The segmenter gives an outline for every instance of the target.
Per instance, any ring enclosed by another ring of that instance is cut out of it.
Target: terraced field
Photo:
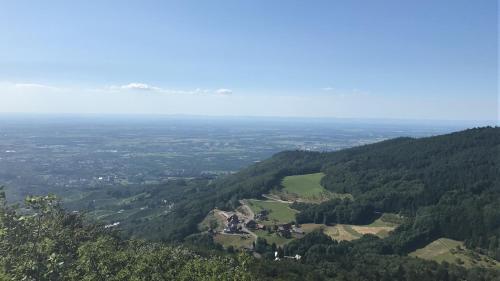
[[[411,256],[434,261],[441,262],[445,261],[450,263],[454,263],[469,268],[475,266],[486,268],[493,268],[500,269],[500,262],[494,260],[486,256],[465,248],[463,242],[445,238],[441,238],[434,241],[423,248],[416,250],[408,255]]]

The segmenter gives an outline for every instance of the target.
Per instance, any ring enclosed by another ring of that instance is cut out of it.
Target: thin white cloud
[[[217,89],[215,92],[216,94],[221,95],[230,95],[234,92],[232,90],[223,88],[219,88],[221,89]]]
[[[163,88],[144,83],[133,82],[131,83],[119,86],[114,85],[114,86],[107,87],[101,90],[113,92],[128,91],[144,91],[153,92],[161,94],[176,95],[229,95],[233,93],[233,91],[229,89],[222,88],[215,90],[197,88],[193,90],[185,90],[171,89]]]
[[[420,96],[412,97],[407,95],[391,96],[361,92],[355,89],[346,90],[344,95],[339,91],[285,95],[278,95],[278,93],[229,95],[227,89],[209,89],[195,88],[191,90],[174,90],[163,88],[145,93],[138,90],[122,89],[120,85],[112,87],[99,86],[93,89],[79,86],[67,87],[51,86],[33,83],[21,83],[0,81],[0,112],[61,113],[153,114],[174,114],[242,116],[285,116],[310,117],[380,118],[403,118],[418,119],[422,118],[466,120],[495,120],[498,116],[498,107],[496,99],[486,99],[464,98],[460,99],[444,98],[425,99]],[[449,109],[444,112],[442,108]]]
[[[122,89],[129,90],[133,90],[150,91],[155,91],[162,90],[158,87],[155,87],[144,83],[128,83],[130,84],[122,85],[120,88]]]
[[[321,89],[324,91],[332,91],[335,89],[331,87],[325,87]]]
[[[48,85],[35,83],[15,83],[13,84],[14,88],[16,88],[22,90],[60,90],[60,88]]]

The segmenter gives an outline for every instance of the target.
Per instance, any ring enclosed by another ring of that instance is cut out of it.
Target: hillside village
[[[287,239],[292,237],[292,234],[299,235],[303,235],[304,233],[300,227],[296,225],[291,223],[287,223],[270,225],[266,225],[260,222],[268,220],[266,214],[269,212],[265,210],[258,213],[255,217],[255,219],[247,216],[238,217],[238,214],[234,213],[230,213],[221,211],[220,212],[226,219],[226,224],[223,230],[223,234],[253,234],[252,230],[261,230],[268,231],[268,233],[275,233],[279,236]]]
[[[231,247],[244,249],[254,252],[258,238],[266,239],[267,243],[282,246],[295,239],[301,238],[306,234],[313,231],[321,231],[337,240],[355,240],[368,233],[380,236],[386,235],[395,228],[396,224],[389,224],[377,221],[376,225],[365,226],[343,225],[306,224],[300,225],[295,222],[295,215],[300,212],[290,207],[294,202],[310,202],[319,203],[324,201],[325,196],[336,196],[327,192],[320,183],[323,173],[285,177],[281,193],[263,194],[264,200],[252,199],[239,200],[240,206],[232,211],[225,211],[217,209],[212,210],[205,220],[205,230],[214,237],[215,241],[225,247]],[[314,194],[310,194],[312,189],[316,190]],[[295,200],[285,200],[291,197]]]

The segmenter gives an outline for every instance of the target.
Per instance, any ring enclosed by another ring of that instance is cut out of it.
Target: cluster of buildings
[[[287,239],[292,237],[292,234],[296,234],[294,235],[299,236],[304,235],[304,231],[299,227],[290,223],[285,224],[277,225],[275,231],[277,234],[278,235]]]
[[[236,214],[232,214],[232,215],[226,218],[227,222],[226,226],[223,231],[225,232],[223,233],[235,233],[240,232],[242,227],[241,227],[239,218],[238,217]]]
[[[255,219],[260,220],[268,220],[268,214],[269,212],[265,209],[261,211],[255,215]]]
[[[262,224],[258,223],[254,220],[249,220],[249,221],[245,223],[245,225],[248,229],[257,230],[265,230],[266,228],[266,226]]]
[[[226,218],[226,225],[223,230],[224,233],[229,234],[235,234],[244,232],[245,228],[249,231],[250,230],[267,230],[287,239],[292,237],[292,234],[299,236],[303,235],[304,231],[298,226],[291,223],[273,225],[271,226],[262,224],[256,221],[259,220],[267,220],[267,216],[268,212],[264,210],[255,215],[255,220],[251,219],[245,222],[239,218],[237,214],[231,214],[223,213]]]

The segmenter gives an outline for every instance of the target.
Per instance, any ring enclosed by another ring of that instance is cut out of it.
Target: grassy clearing
[[[371,234],[375,235],[381,238],[384,238],[388,236],[390,232],[394,230],[396,228],[392,226],[366,226],[348,225],[349,228],[356,233],[360,235]]]
[[[336,225],[337,227],[342,228],[343,228],[344,231],[348,232],[351,236],[356,238],[356,239],[361,237],[363,234],[357,231],[359,228],[357,229],[353,228],[357,226],[351,225]]]
[[[350,229],[348,229],[342,225],[337,225],[333,226],[330,226],[325,228],[323,231],[325,234],[338,241],[351,241],[357,239],[358,239],[362,236],[355,232]]]
[[[281,185],[282,183],[283,188],[275,194],[284,200],[292,201],[321,202],[335,198],[340,198],[353,197],[348,194],[339,194],[330,192],[321,185],[321,180],[324,176],[324,173],[315,173],[311,174],[288,176],[283,179]]]
[[[358,233],[352,231],[352,230],[348,231],[343,225],[328,226],[321,224],[304,224],[300,227],[307,233],[314,231],[321,231],[325,234],[338,241],[349,241],[357,239],[362,236]]]
[[[249,235],[242,235],[220,234],[216,234],[214,237],[214,242],[220,244],[225,248],[232,246],[236,248],[251,248],[252,246],[252,242],[254,242],[254,240],[253,236]]]
[[[268,214],[269,221],[262,222],[266,224],[281,223],[288,223],[295,220],[295,215],[298,211],[291,209],[287,203],[278,202],[274,201],[266,201],[260,200],[250,199],[245,202],[252,210],[256,214],[263,210],[269,210],[269,216]]]
[[[351,225],[339,224],[332,226],[328,226],[321,224],[304,224],[300,227],[307,233],[318,230],[322,231],[329,236],[338,241],[345,240],[349,241],[361,238],[365,234],[373,234],[379,237],[383,238],[387,236],[395,227],[389,226],[367,226]]]
[[[308,198],[319,196],[327,190],[320,184],[321,180],[325,175],[322,173],[313,173],[315,174],[298,175],[292,176],[288,176],[283,179],[282,183],[284,190],[290,193],[296,194],[301,197]]]
[[[384,213],[383,215],[376,220],[367,226],[374,227],[396,227],[403,223],[404,219],[404,218],[396,214],[388,213]]]
[[[280,236],[275,233],[269,233],[265,230],[255,230],[254,232],[258,237],[266,239],[266,240],[268,243],[269,244],[275,243],[276,245],[281,246],[293,240],[294,239],[288,239]]]
[[[468,268],[476,266],[479,267],[500,269],[500,262],[494,260],[486,256],[465,248],[463,242],[445,238],[441,238],[434,241],[423,248],[417,250],[409,254],[409,256],[418,257],[423,259],[432,260],[439,262],[445,261],[451,263],[461,265]]]

